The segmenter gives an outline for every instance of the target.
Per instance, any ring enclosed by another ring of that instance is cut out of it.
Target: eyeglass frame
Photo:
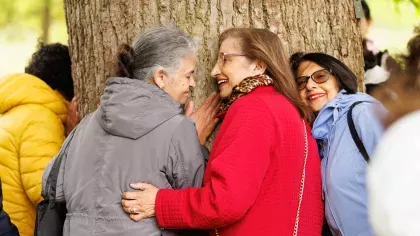
[[[327,82],[332,74],[333,73],[331,69],[328,69],[324,68],[319,70],[318,70],[312,73],[311,75],[307,76],[300,76],[296,78],[296,83],[298,83],[299,78],[305,78],[305,82],[304,80],[305,86],[303,88],[299,89],[299,84],[297,84],[298,88],[298,90],[304,90],[307,84],[309,79],[311,79],[317,84],[321,84]],[[328,75],[327,79],[323,82],[321,82],[319,83],[314,80],[313,77],[314,74],[325,70],[326,72],[327,70]]]
[[[221,69],[224,65],[224,62],[225,56],[248,56],[248,55],[244,53],[230,52],[232,53],[226,52],[223,52],[219,53],[218,59],[216,63],[218,64]]]

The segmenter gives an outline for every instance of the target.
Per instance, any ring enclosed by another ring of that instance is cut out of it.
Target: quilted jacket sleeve
[[[27,196],[34,205],[42,200],[41,194],[42,184],[42,176],[44,169],[52,158],[58,153],[64,140],[64,127],[61,121],[54,113],[42,106],[33,106],[27,116],[20,142],[19,154],[20,170],[19,168],[23,186]]]
[[[180,189],[190,187],[201,187],[204,175],[205,161],[205,156],[206,154],[199,142],[196,129],[193,123],[185,119],[184,119],[176,130],[172,138],[169,154],[167,169],[167,176],[169,181],[174,189]]]

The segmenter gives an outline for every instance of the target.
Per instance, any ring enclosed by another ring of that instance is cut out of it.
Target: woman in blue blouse
[[[311,53],[307,54],[297,53],[292,56],[291,61],[292,67],[298,86],[300,97],[312,110],[317,116],[313,125],[312,134],[319,144],[322,161],[322,177],[323,195],[325,202],[325,214],[329,228],[334,236],[372,236],[372,230],[368,220],[366,185],[366,169],[369,158],[373,153],[375,147],[383,132],[383,128],[379,118],[386,113],[385,108],[376,100],[367,94],[357,93],[357,77],[345,64],[333,57],[322,53]],[[352,136],[351,125],[354,132]]]

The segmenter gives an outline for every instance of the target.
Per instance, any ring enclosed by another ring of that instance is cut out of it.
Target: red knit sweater
[[[236,235],[243,236],[250,235],[254,236],[281,235],[292,236],[298,205],[299,193],[304,157],[304,134],[302,122],[297,111],[285,97],[275,92],[272,86],[258,88],[249,94],[236,100],[228,111],[214,143],[204,179],[204,187],[179,190],[160,190],[157,195],[156,202],[156,217],[160,227],[172,229],[193,228],[210,229],[213,236],[216,228],[220,236]],[[311,137],[309,125],[307,127],[309,149],[304,192],[300,214],[298,236],[320,235],[323,221],[323,203],[321,197],[321,184],[320,161],[315,140]]]

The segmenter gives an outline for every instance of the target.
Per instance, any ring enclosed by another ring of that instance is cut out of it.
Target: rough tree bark
[[[205,0],[64,0],[69,37],[69,44],[72,61],[76,93],[79,98],[80,112],[83,116],[96,109],[99,99],[104,87],[104,81],[111,75],[112,65],[118,45],[125,42],[130,43],[136,34],[148,27],[159,25],[172,26],[177,26],[195,37],[200,44],[199,57],[199,65],[197,87],[194,92],[195,105],[200,104],[207,95],[216,89],[213,79],[208,76],[217,55],[217,36],[224,30],[231,27],[252,27],[267,28],[279,35],[285,44],[289,53],[300,51],[306,52],[317,51],[329,53],[341,59],[357,74],[361,81],[363,77],[363,60],[361,38],[354,12],[353,0]]]

